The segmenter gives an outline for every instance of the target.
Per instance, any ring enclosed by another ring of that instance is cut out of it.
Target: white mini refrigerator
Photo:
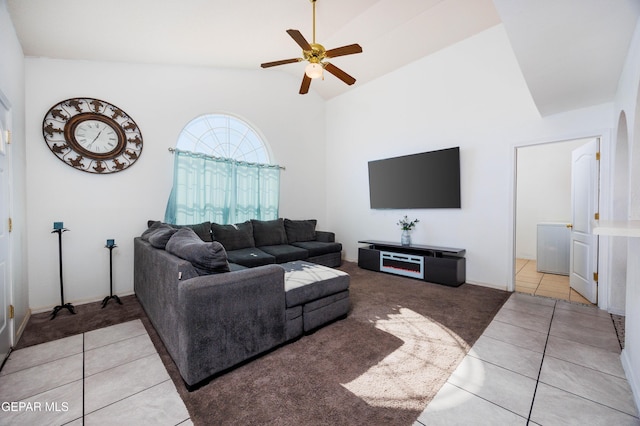
[[[567,227],[567,223],[560,223],[549,222],[537,224],[537,272],[565,275],[569,275],[570,256],[569,252],[570,242],[570,228]]]

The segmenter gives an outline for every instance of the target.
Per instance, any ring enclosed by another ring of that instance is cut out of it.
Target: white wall
[[[25,326],[28,313],[28,274],[26,253],[27,249],[26,237],[27,231],[26,207],[25,138],[25,126],[24,61],[23,54],[7,9],[5,0],[0,0],[0,51],[2,55],[0,59],[0,89],[10,102],[12,107],[11,113],[12,121],[12,144],[6,148],[11,161],[11,201],[10,212],[13,223],[13,230],[10,237],[11,245],[11,265],[12,301],[15,307],[14,328],[15,333],[21,333],[21,327]]]
[[[624,135],[629,142],[628,152],[629,156],[629,219],[640,220],[640,161],[640,21],[639,19],[624,69],[619,82],[616,100],[616,118],[624,111],[628,128],[624,129],[617,128],[615,133]],[[633,390],[636,406],[640,407],[640,261],[640,238],[628,238],[627,252],[626,293],[625,347],[622,354],[622,361],[627,378]]]
[[[45,310],[59,303],[58,255],[57,236],[51,233],[53,221],[62,221],[70,231],[63,234],[63,257],[65,302],[78,302],[102,299],[109,291],[108,250],[104,248],[106,238],[114,238],[118,247],[114,251],[114,293],[121,295],[133,292],[133,238],[141,234],[148,219],[162,219],[171,187],[173,158],[167,149],[174,146],[181,129],[194,117],[207,112],[228,112],[247,120],[265,136],[277,163],[287,168],[281,175],[281,193],[280,216],[295,218],[317,218],[321,229],[326,224],[325,201],[324,101],[313,93],[303,96],[297,94],[298,81],[279,71],[238,71],[116,63],[28,58],[26,62],[26,113],[28,206],[28,246],[30,306],[35,310]],[[107,101],[123,109],[136,121],[142,131],[144,142],[142,156],[130,169],[110,175],[95,175],[76,170],[64,164],[49,150],[42,137],[42,121],[50,106],[71,97],[92,97]]]
[[[421,219],[412,236],[412,242],[467,249],[467,282],[505,288],[512,279],[513,249],[513,195],[514,145],[566,140],[575,136],[596,133],[602,128],[611,127],[611,105],[603,105],[541,119],[531,99],[501,24],[451,47],[415,62],[327,103],[327,163],[330,168],[327,178],[328,225],[340,235],[348,259],[357,260],[358,239],[375,239],[397,241],[401,237],[396,221],[405,214]],[[369,209],[367,164],[370,160],[442,148],[460,145],[462,208],[439,210],[373,210]]]
[[[516,239],[516,258],[536,260],[537,252],[537,224],[543,222],[554,222],[571,223],[571,154],[573,150],[584,144],[586,140],[576,140],[572,141],[537,145],[518,148],[517,153]]]

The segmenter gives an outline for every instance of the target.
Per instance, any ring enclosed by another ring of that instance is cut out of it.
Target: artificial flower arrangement
[[[409,221],[407,214],[401,220],[399,220],[397,224],[401,227],[402,230],[410,231],[419,221],[418,219],[413,219],[415,220]]]

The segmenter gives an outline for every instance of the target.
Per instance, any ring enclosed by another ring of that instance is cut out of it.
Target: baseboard
[[[625,309],[620,309],[615,308],[607,310],[608,313],[611,314],[622,316],[626,316],[625,313]]]
[[[467,280],[466,283],[468,284],[486,287],[499,290],[508,291],[507,286],[508,285],[499,285],[491,283],[487,283],[472,281]]]
[[[628,382],[631,388],[636,407],[640,412],[640,371],[634,371],[633,366],[629,358],[628,351],[623,349],[621,356],[621,360],[624,371]]]
[[[15,347],[19,341],[24,331],[25,330],[29,320],[32,313],[31,309],[27,309],[26,315],[25,316],[23,320],[17,329],[17,330],[14,337],[14,342],[13,347]]]
[[[79,300],[68,302],[75,306],[98,302],[103,300],[105,296],[100,296],[102,297],[89,299]],[[35,314],[52,311],[56,305],[51,305],[51,306],[32,308],[30,309],[33,314]],[[119,297],[123,297],[135,294],[132,290],[131,292],[127,292],[118,294]]]

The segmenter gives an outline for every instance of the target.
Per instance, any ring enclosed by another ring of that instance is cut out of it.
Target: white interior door
[[[572,201],[572,224],[570,244],[570,286],[592,303],[597,303],[597,282],[593,273],[597,270],[598,242],[597,237],[592,234],[592,223],[598,210],[599,172],[599,161],[597,155],[599,147],[599,140],[595,139],[572,151],[572,189],[571,193]]]
[[[10,183],[9,164],[9,159],[7,153],[7,142],[9,126],[9,108],[8,103],[0,92],[0,363],[3,362],[10,349],[12,336],[9,312],[11,283],[10,278],[10,240],[9,236],[10,192],[9,181]]]

